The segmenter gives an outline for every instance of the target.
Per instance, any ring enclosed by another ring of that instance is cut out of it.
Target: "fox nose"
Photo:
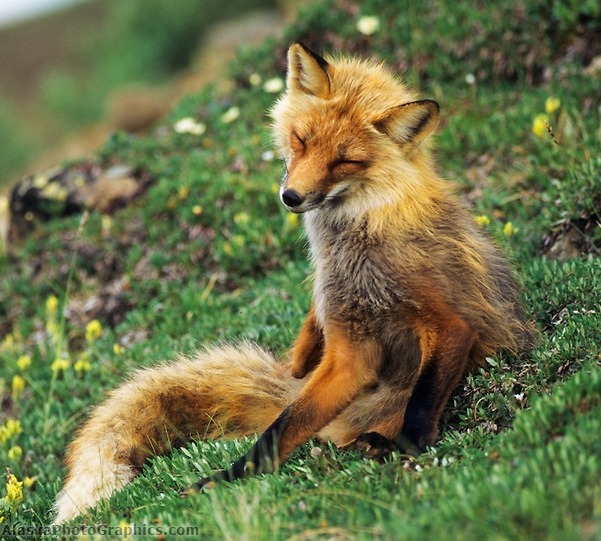
[[[287,189],[282,193],[281,198],[285,205],[291,208],[297,207],[303,203],[304,199],[299,193],[292,189]]]

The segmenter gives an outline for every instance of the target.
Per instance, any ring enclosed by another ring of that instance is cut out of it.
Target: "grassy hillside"
[[[440,169],[473,208],[474,216],[512,258],[523,286],[526,305],[541,331],[540,346],[528,356],[495,358],[461,385],[448,407],[439,444],[417,459],[395,455],[384,466],[316,442],[301,448],[277,474],[230,485],[184,500],[177,493],[192,480],[229,463],[250,445],[251,441],[196,443],[149,463],[136,482],[74,523],[117,535],[136,525],[143,538],[158,538],[150,527],[192,527],[202,539],[598,539],[601,535],[601,217],[601,95],[601,8],[594,2],[508,0],[490,8],[445,0],[407,4],[380,0],[328,0],[302,12],[280,41],[240,53],[231,70],[234,89],[225,96],[210,88],[184,99],[150,137],[115,135],[93,159],[102,167],[124,163],[143,170],[155,180],[143,199],[109,217],[92,212],[46,223],[0,259],[0,364],[0,465],[10,469],[0,484],[0,525],[6,537],[50,522],[52,501],[60,485],[62,451],[91,406],[135,368],[151,365],[204,343],[249,338],[281,354],[291,343],[309,306],[308,267],[301,225],[281,208],[276,194],[282,165],[273,157],[266,112],[275,99],[276,78],[283,78],[287,45],[298,38],[316,50],[345,52],[384,59],[441,106],[443,117],[436,143]],[[191,117],[203,134],[182,133],[180,120]]]
[[[217,0],[180,0],[175,4],[154,0],[131,0],[127,2],[96,0],[92,2],[73,2],[64,9],[5,28],[0,28],[0,145],[0,188],[7,188],[7,184],[33,160],[39,160],[39,155],[54,149],[71,133],[79,132],[79,144],[92,135],[81,132],[108,118],[115,122],[115,104],[130,85],[137,85],[155,89],[157,103],[160,95],[168,103],[171,99],[168,89],[175,79],[189,68],[212,27],[226,19],[240,16],[257,9],[275,9],[275,0],[231,0],[225,12]],[[138,100],[137,109],[145,111],[148,106]]]

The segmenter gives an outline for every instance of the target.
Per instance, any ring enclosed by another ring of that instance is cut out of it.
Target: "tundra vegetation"
[[[308,261],[300,223],[279,204],[277,191],[283,165],[273,155],[266,112],[281,88],[287,46],[298,39],[317,51],[337,51],[383,59],[421,91],[441,104],[442,120],[435,145],[440,169],[472,208],[474,217],[513,260],[529,314],[540,329],[540,344],[530,355],[489,358],[486,368],[471,374],[460,386],[447,409],[438,445],[416,458],[395,454],[383,465],[316,441],[299,449],[278,473],[231,484],[183,500],[178,492],[192,481],[230,463],[250,447],[253,439],[194,443],[149,462],[135,482],[73,524],[128,526],[196,526],[201,538],[252,539],[598,539],[601,534],[601,160],[601,8],[597,2],[511,0],[487,5],[450,1],[407,2],[326,0],[304,9],[282,34],[257,48],[241,50],[230,68],[231,87],[225,92],[212,85],[185,98],[149,135],[114,134],[90,160],[100,167],[124,164],[145,172],[153,183],[144,195],[116,213],[86,212],[41,223],[0,258],[0,312],[0,465],[7,468],[0,484],[0,526],[8,534],[28,525],[47,525],[51,520],[51,505],[60,485],[62,451],[91,407],[128,374],[204,344],[247,338],[282,354],[293,341],[309,306]]]

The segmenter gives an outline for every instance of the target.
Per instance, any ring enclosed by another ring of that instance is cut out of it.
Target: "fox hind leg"
[[[433,445],[437,437],[440,417],[448,401],[467,369],[471,352],[478,334],[460,317],[448,318],[443,327],[427,331],[428,340],[422,340],[422,366],[405,411],[402,431],[395,441],[400,448],[412,444],[422,452],[428,446]]]
[[[457,316],[450,315],[444,320],[444,324],[437,327],[423,327],[417,332],[420,336],[421,356],[420,367],[408,397],[399,395],[394,412],[388,412],[376,423],[370,426],[368,431],[358,436],[347,448],[357,450],[369,457],[381,460],[395,449],[405,454],[417,456],[423,452],[427,446],[433,445],[437,437],[439,420],[444,408],[466,370],[477,335],[465,321]]]

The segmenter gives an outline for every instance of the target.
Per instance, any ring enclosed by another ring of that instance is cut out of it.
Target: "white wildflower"
[[[262,81],[261,75],[255,72],[249,76],[249,83],[254,87],[258,86]]]
[[[273,160],[275,156],[273,151],[271,150],[267,150],[269,151],[264,151],[261,156],[262,160],[266,162],[269,162]]]
[[[178,133],[185,134],[189,134],[199,136],[205,133],[206,129],[206,125],[202,123],[198,122],[191,117],[184,117],[176,122],[174,126],[174,130]]]
[[[224,123],[228,124],[234,122],[240,115],[240,111],[239,107],[235,106],[233,106],[224,113],[221,117],[221,121]]]
[[[373,34],[379,30],[380,26],[380,19],[376,16],[361,16],[357,22],[356,27],[359,32],[364,35],[369,36]]]
[[[275,94],[281,92],[284,88],[284,82],[282,78],[278,77],[273,78],[269,79],[265,82],[263,86],[263,90],[268,93],[271,93]]]

